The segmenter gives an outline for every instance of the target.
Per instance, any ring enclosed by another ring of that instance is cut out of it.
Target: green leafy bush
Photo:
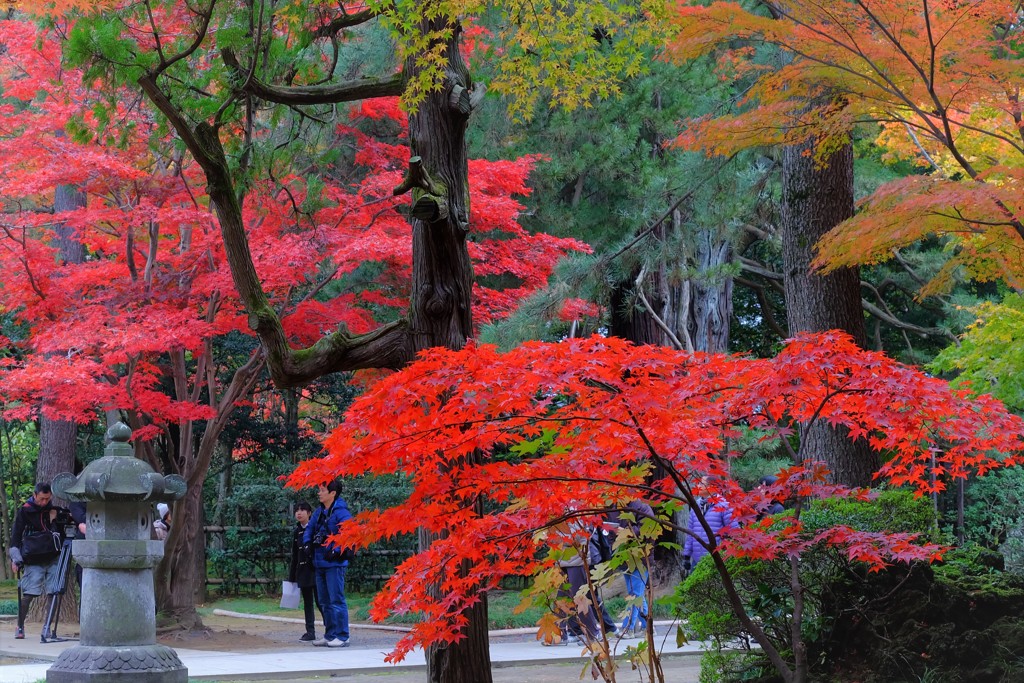
[[[936,535],[936,518],[927,498],[917,497],[910,491],[889,490],[881,492],[875,500],[866,502],[853,499],[840,498],[816,501],[803,512],[801,519],[807,529],[812,530],[826,529],[839,525],[846,525],[861,531],[907,533],[920,533],[934,541],[939,539]]]
[[[971,480],[965,491],[964,536],[966,540],[1001,552],[1005,558],[1007,570],[1024,575],[1024,468],[1017,467],[996,471]]]
[[[765,658],[751,644],[739,620],[733,612],[717,571],[709,558],[704,558],[679,588],[680,617],[686,620],[686,631],[690,637],[711,641],[715,646],[715,653],[702,668],[702,681],[728,683],[734,681],[774,681],[776,674]],[[859,596],[861,590],[873,600],[877,596],[864,585],[874,579],[863,568],[837,549],[818,548],[805,553],[800,559],[799,568],[804,600],[802,637],[811,655],[809,659],[820,675],[830,675],[827,656],[843,622],[866,608]],[[835,499],[813,502],[800,517],[808,534],[842,524],[865,531],[888,531],[920,533],[932,541],[937,535],[935,517],[927,499],[917,498],[905,491],[884,491],[874,500]],[[783,560],[763,561],[741,558],[725,558],[726,566],[750,617],[757,622],[787,658],[793,651],[791,620],[794,606],[788,562]]]

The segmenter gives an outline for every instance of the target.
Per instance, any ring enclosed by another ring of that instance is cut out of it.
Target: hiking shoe
[[[17,627],[15,633],[14,638],[17,639],[23,639],[25,638],[24,629],[23,627]]]
[[[349,641],[336,638],[326,643],[328,648],[343,648],[349,646]]]
[[[329,641],[325,638],[320,638],[312,641],[312,645],[318,647],[326,647]]]
[[[314,633],[307,632],[300,636],[299,641],[315,641],[316,637]]]

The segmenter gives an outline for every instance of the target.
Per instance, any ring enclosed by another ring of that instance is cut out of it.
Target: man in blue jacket
[[[312,548],[317,592],[325,624],[324,637],[313,641],[313,645],[337,648],[349,646],[349,621],[347,605],[344,593],[345,573],[350,553],[327,541],[328,537],[338,532],[340,525],[352,517],[344,500],[340,498],[341,482],[337,480],[318,487],[318,495],[321,505],[315,510],[303,536],[303,542]]]

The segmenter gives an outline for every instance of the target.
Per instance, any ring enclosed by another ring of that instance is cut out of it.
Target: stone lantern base
[[[47,671],[46,683],[123,683],[128,680],[134,683],[187,683],[187,670],[173,649],[159,644],[134,646],[77,646],[64,651]]]

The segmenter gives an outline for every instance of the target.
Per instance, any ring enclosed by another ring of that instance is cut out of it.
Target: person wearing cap
[[[153,526],[154,534],[157,540],[165,541],[169,533],[170,528],[169,507],[166,503],[159,503],[156,507],[158,515],[158,519],[154,520]]]

